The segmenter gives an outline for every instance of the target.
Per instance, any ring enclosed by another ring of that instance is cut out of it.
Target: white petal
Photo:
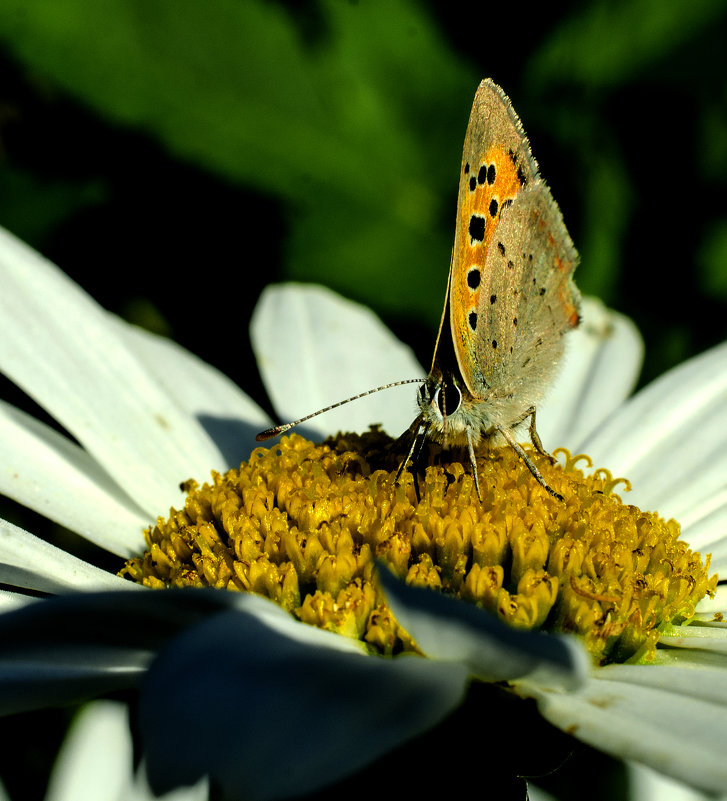
[[[691,669],[686,689],[682,672],[669,667],[653,666],[611,666],[595,671],[590,680],[575,693],[552,693],[524,683],[519,689],[522,693],[536,698],[541,712],[547,720],[578,738],[616,756],[645,763],[659,771],[706,791],[721,792],[727,785],[727,764],[722,749],[727,739],[727,682],[723,681],[724,671],[719,671],[719,679],[708,683],[709,701],[699,695],[706,692],[699,686],[711,671],[705,669]],[[634,669],[642,672],[643,680],[635,684]]]
[[[727,660],[721,658],[721,667],[705,667],[695,670],[693,664],[682,666],[678,663],[667,665],[612,665],[596,671],[599,678],[626,683],[630,685],[663,690],[685,698],[692,698],[727,707],[727,681],[725,681],[725,669],[727,669]]]
[[[285,641],[293,649],[314,649],[335,657],[336,652],[359,658],[363,655],[360,643],[299,623],[271,601],[254,595],[206,589],[171,590],[164,592],[139,591],[138,587],[126,581],[121,592],[75,593],[44,599],[34,599],[24,606],[0,615],[0,715],[84,700],[96,695],[137,687],[151,660],[183,631],[230,609],[265,632],[262,641]],[[244,645],[250,647],[250,639]]]
[[[657,666],[693,670],[719,670],[723,676],[726,669],[724,654],[708,650],[700,650],[691,647],[677,648],[659,647],[650,666]]]
[[[137,687],[142,674],[146,671],[149,656],[143,662],[139,654],[130,654],[128,648],[94,648],[89,646],[86,650],[75,649],[73,654],[55,649],[28,657],[19,656],[9,659],[4,655],[0,656],[0,714],[4,715],[71,703],[76,703],[109,693]]]
[[[379,578],[387,597],[387,601],[398,622],[414,639],[425,654],[433,659],[459,662],[467,666],[472,674],[486,681],[499,681],[528,676],[534,681],[554,686],[575,688],[584,678],[588,669],[588,657],[575,638],[554,636],[538,632],[518,631],[502,623],[493,615],[472,605],[442,594],[404,584],[393,577],[387,569],[380,569]]]
[[[4,230],[0,229],[0,316],[3,321],[3,335],[0,339],[0,368],[71,432],[133,498],[152,514],[166,511],[170,504],[182,503],[178,482],[190,477],[206,479],[210,466],[220,462],[222,458],[199,423],[183,412],[125,345],[105,311],[52,264]]]
[[[205,777],[191,787],[182,787],[160,796],[155,795],[149,786],[144,762],[141,763],[135,783],[120,797],[119,801],[206,801],[209,797],[209,782]]]
[[[527,801],[559,801],[556,797],[529,781],[528,784],[528,796]]]
[[[697,613],[689,620],[689,626],[694,627],[699,626],[707,628],[720,629],[727,629],[727,620],[724,619],[720,620],[715,620],[713,614]]]
[[[658,509],[663,516],[677,518],[713,498],[727,487],[724,477],[727,466],[727,428],[722,422],[727,401],[727,343],[711,350],[671,370],[641,391],[608,420],[594,436],[588,439],[583,448],[598,464],[606,467],[616,475],[625,476],[632,482],[633,491],[628,497],[628,502],[647,509]]]
[[[225,464],[210,464],[209,469],[224,469],[238,466],[243,459],[247,459],[252,449],[256,447],[255,434],[271,424],[270,418],[258,405],[224,374],[171,340],[117,320],[119,330],[128,345],[160,384],[177,402],[183,410],[199,421],[207,433],[225,457]]]
[[[698,603],[697,610],[704,613],[713,613],[718,612],[723,614],[727,619],[727,584],[719,584],[716,589],[714,598],[705,597]]]
[[[73,722],[53,767],[45,801],[159,801],[151,792],[143,777],[135,778],[133,771],[133,750],[129,727],[127,707],[121,703],[109,701],[97,701],[87,704]],[[202,781],[195,788],[185,788],[163,797],[161,801],[205,801],[208,796],[206,782]]]
[[[6,590],[0,590],[0,613],[8,612],[22,607],[35,602],[39,599],[19,593]]]
[[[584,437],[598,427],[605,418],[627,398],[634,388],[642,365],[644,346],[637,328],[629,318],[605,307],[599,300],[587,297],[582,299],[582,324],[565,338],[566,348],[562,368],[553,386],[538,409],[538,431],[549,449],[561,446],[571,449],[574,454],[580,451]]]
[[[38,538],[26,531],[0,518],[0,582],[11,586],[55,594],[71,591],[113,589],[125,589],[139,587],[73,556]]]
[[[122,792],[128,785],[129,777],[133,769],[132,743],[129,731],[126,709],[122,704],[109,701],[97,701],[86,706],[74,721],[65,740],[53,768],[45,801],[118,801],[123,797]]]
[[[661,629],[660,645],[673,648],[689,648],[715,652],[727,656],[727,629],[711,626],[689,625],[676,626],[664,625]],[[727,685],[727,673],[725,673],[725,682]],[[727,672],[727,660],[724,668]]]
[[[385,659],[291,640],[241,612],[227,612],[206,621],[180,635],[154,662],[141,689],[140,722],[150,784],[158,793],[194,781],[207,772],[225,797],[261,801],[305,794],[353,772],[408,739],[436,724],[460,702],[468,679],[464,666],[412,657]],[[287,751],[281,771],[281,738],[296,745]],[[177,688],[185,685],[184,703],[180,704]],[[190,729],[198,734],[190,739]]]
[[[702,547],[702,552],[707,551],[712,554],[712,559],[710,573],[716,572],[720,578],[727,576],[727,544],[724,540],[707,548]]]
[[[722,576],[727,575],[727,503],[724,497],[724,492],[717,492],[712,497],[703,499],[701,503],[695,500],[692,508],[685,510],[683,515],[678,518],[682,526],[682,539],[689,543],[690,547],[704,555],[711,552],[711,562],[710,573],[715,572]]]
[[[251,320],[251,340],[266,389],[282,421],[286,422],[375,387],[402,379],[423,378],[427,375],[418,364],[410,348],[399,342],[374,313],[362,305],[344,299],[325,287],[297,284],[268,286],[262,294]],[[381,422],[386,431],[396,437],[410,425],[416,415],[415,390],[411,385],[380,392],[315,418],[301,427],[301,433],[325,436],[339,431],[365,431],[371,423]]]
[[[629,779],[629,797],[639,801],[704,801],[715,800],[713,796],[707,796],[681,783],[662,775],[651,769],[637,763],[629,763],[628,767]]]
[[[74,593],[41,600],[0,615],[0,714],[8,714],[62,703],[77,702],[100,694],[137,687],[153,656],[186,628],[239,604],[234,593],[209,590],[136,591],[134,585],[126,582],[124,592]]]
[[[127,557],[139,551],[143,544],[142,530],[153,521],[121,490],[86,452],[66,437],[19,410],[0,401],[0,441],[3,445],[0,451],[0,492],[116,554]]]

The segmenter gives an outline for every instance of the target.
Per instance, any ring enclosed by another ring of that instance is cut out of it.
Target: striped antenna
[[[351,397],[347,399],[336,403],[312,413],[292,422],[272,427],[257,434],[256,441],[264,441],[281,434],[302,423],[318,415],[329,411],[348,403],[370,395],[379,391],[407,384],[416,383],[423,383],[425,379],[416,378],[396,381],[367,391]]]

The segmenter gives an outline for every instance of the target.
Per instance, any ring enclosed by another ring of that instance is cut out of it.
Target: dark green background
[[[372,306],[427,364],[440,314],[452,240],[461,147],[474,91],[480,79],[490,75],[511,96],[583,260],[576,276],[582,289],[633,317],[647,340],[643,382],[727,337],[727,3],[713,0],[634,0],[523,4],[451,0],[445,3],[374,0],[283,3],[233,0],[0,0],[0,222],[50,257],[107,307],[129,320],[167,334],[221,369],[261,401],[261,388],[248,343],[248,317],[265,284],[286,279],[321,282]],[[6,752],[0,776],[14,764],[24,781],[35,773],[37,789],[24,785],[24,798],[42,793],[44,740],[38,735]],[[23,723],[57,743],[58,723]],[[19,521],[37,531],[40,523]]]

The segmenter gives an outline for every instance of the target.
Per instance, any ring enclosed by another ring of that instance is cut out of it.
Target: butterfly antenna
[[[331,405],[291,422],[284,424],[272,427],[261,432],[256,435],[256,441],[264,441],[281,434],[302,423],[314,417],[334,409],[348,403],[386,389],[413,383],[423,383],[424,379],[411,379],[401,380],[394,382],[372,389]]]

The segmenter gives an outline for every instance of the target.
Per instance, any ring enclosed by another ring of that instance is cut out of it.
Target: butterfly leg
[[[430,424],[421,422],[417,427],[415,432],[412,438],[410,447],[406,457],[401,463],[397,471],[394,483],[398,483],[401,475],[408,465],[416,463],[420,457],[425,442]],[[415,488],[418,498],[418,484],[416,474],[413,473],[415,484]],[[409,433],[412,429],[408,429]]]
[[[472,437],[471,428],[467,427],[466,432],[467,435],[468,449],[473,472],[474,481],[478,498],[482,503],[482,496],[479,483],[477,464]]]
[[[509,428],[499,426],[496,430],[500,432],[509,444],[515,451],[528,468],[533,476],[551,495],[559,500],[564,501],[563,497],[549,486],[540,472],[527,453],[515,439]]]
[[[552,464],[555,464],[557,460],[549,453],[544,449],[536,428],[536,410],[535,406],[531,406],[526,412],[523,418],[523,420],[530,415],[529,433],[532,443],[537,451],[542,455],[548,458]]]

